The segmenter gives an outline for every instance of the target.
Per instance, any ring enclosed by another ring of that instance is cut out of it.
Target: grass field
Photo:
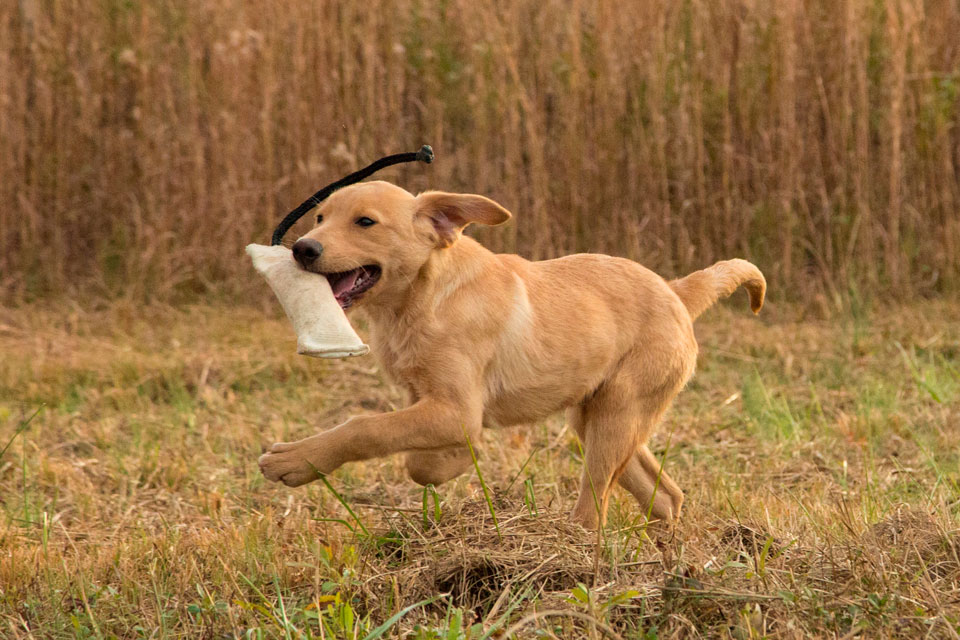
[[[348,465],[328,480],[295,491],[263,481],[255,461],[264,445],[335,425],[350,413],[393,410],[403,399],[369,358],[329,362],[296,357],[288,325],[272,307],[141,308],[119,302],[96,310],[61,304],[0,310],[0,638],[118,637],[125,638],[374,638],[589,637],[658,638],[691,637],[956,637],[960,628],[960,536],[959,531],[960,305],[933,301],[894,310],[878,306],[823,318],[773,304],[755,320],[739,298],[699,322],[700,370],[655,437],[656,450],[688,494],[682,521],[675,532],[645,524],[641,509],[619,491],[601,538],[565,523],[581,465],[575,439],[558,417],[528,428],[489,432],[478,446],[480,470],[432,492],[405,481],[399,461]]]

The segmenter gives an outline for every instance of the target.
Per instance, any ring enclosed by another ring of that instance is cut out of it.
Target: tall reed
[[[956,0],[694,0],[627,3],[571,0],[338,2],[307,0],[150,0],[11,0],[0,5],[0,296],[13,300],[66,292],[176,299],[213,291],[243,294],[251,281],[241,246],[268,238],[272,223],[316,188],[381,155],[432,143],[439,159],[431,168],[396,168],[383,175],[412,190],[436,188],[477,192],[496,198],[516,214],[509,227],[476,232],[492,248],[542,258],[582,250],[628,255],[666,274],[679,274],[725,257],[746,256],[761,265],[778,295],[840,297],[852,287],[884,294],[956,292],[960,286],[960,12]]]

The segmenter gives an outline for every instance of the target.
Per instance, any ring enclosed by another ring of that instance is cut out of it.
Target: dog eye
[[[323,222],[323,216],[321,215],[317,215],[316,220],[316,224],[319,224]]]
[[[355,224],[362,227],[368,227],[372,226],[377,223],[369,217],[364,216],[356,219]]]

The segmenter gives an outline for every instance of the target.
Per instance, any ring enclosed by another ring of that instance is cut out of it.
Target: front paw
[[[258,461],[261,472],[270,481],[279,481],[290,487],[300,486],[318,479],[320,473],[325,472],[311,461],[309,453],[310,448],[302,441],[291,443],[277,443],[271,446],[268,452],[263,454]]]

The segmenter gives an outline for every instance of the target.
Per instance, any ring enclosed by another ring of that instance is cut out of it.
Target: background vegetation
[[[902,296],[957,290],[960,255],[960,45],[960,11],[955,0],[655,1],[629,7],[612,1],[530,0],[499,2],[400,0],[375,4],[302,0],[151,0],[11,0],[0,5],[0,288],[17,299],[70,290],[174,299],[214,291],[246,293],[250,278],[240,250],[247,241],[265,239],[276,220],[321,185],[381,155],[433,143],[438,164],[385,174],[412,190],[429,187],[485,193],[517,214],[510,227],[481,234],[490,246],[538,258],[584,250],[620,253],[672,275],[736,254],[759,262],[776,290],[807,300],[822,293],[832,301],[852,287]]]

